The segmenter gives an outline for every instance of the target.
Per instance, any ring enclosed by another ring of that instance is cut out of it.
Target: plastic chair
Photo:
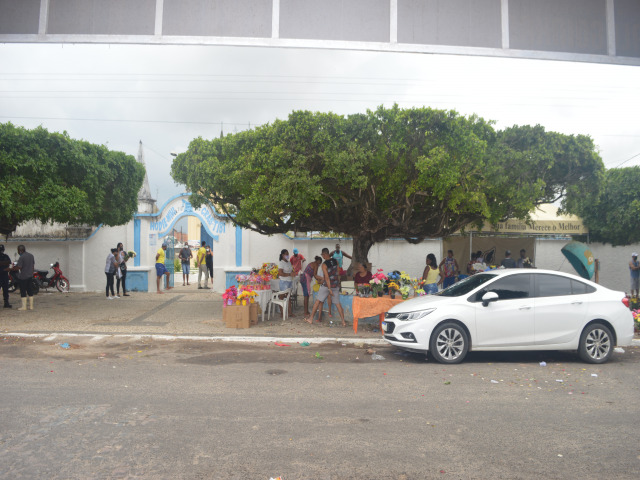
[[[288,315],[288,310],[289,298],[291,294],[291,289],[285,289],[285,290],[273,292],[269,305],[268,321],[270,319],[274,304],[283,307],[283,321],[287,319]],[[280,296],[284,294],[285,296],[281,300]]]

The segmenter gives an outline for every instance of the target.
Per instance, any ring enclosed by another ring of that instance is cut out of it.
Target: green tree
[[[172,165],[173,178],[191,189],[194,206],[210,201],[238,225],[266,234],[294,231],[333,231],[353,236],[355,261],[364,262],[373,243],[392,237],[399,237],[416,244],[426,238],[449,235],[471,224],[495,223],[508,217],[526,218],[536,205],[562,199],[576,190],[596,189],[602,162],[588,137],[563,135],[546,131],[541,127],[515,127],[496,132],[491,123],[476,116],[464,117],[455,112],[425,108],[401,109],[396,106],[345,117],[330,113],[293,112],[288,119],[215,140],[194,139],[186,152],[177,156]]]
[[[137,195],[144,179],[144,167],[133,156],[110,150],[103,146],[69,138],[66,133],[51,133],[41,127],[31,130],[5,123],[0,126],[0,233],[6,235],[14,231],[19,224],[27,220],[52,221],[64,223],[97,225],[101,223],[109,226],[126,224],[137,210]]]
[[[601,190],[574,196],[566,206],[566,210],[581,217],[584,223],[589,229],[591,240],[606,243],[610,243],[615,246],[624,245],[640,242],[640,187],[640,166],[610,169],[605,172]]]

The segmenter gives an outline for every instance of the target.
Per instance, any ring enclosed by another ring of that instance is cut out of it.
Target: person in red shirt
[[[354,276],[354,284],[357,286],[370,286],[370,281],[372,278],[372,273],[368,269],[366,265],[359,263],[357,266],[358,271]]]
[[[297,248],[293,248],[293,256],[291,256],[289,260],[293,269],[293,276],[299,275],[301,270],[302,270],[303,264],[306,260],[304,256],[300,254]]]

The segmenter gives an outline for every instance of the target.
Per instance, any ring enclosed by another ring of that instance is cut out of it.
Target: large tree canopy
[[[639,192],[640,180],[640,167],[635,167],[609,169],[605,173],[601,191],[593,191],[572,197],[566,206],[567,210],[581,217],[588,229],[592,240],[615,245],[628,245],[632,243],[640,242],[640,196]]]
[[[64,223],[97,225],[101,223],[112,226],[127,223],[137,209],[137,195],[144,179],[145,169],[133,156],[110,150],[103,146],[69,138],[67,134],[51,133],[41,127],[30,130],[7,123],[0,126],[0,233],[6,235],[14,231],[18,224],[28,220],[51,221]]]
[[[348,234],[354,238],[354,259],[367,262],[367,253],[374,243],[392,237],[401,237],[414,244],[428,237],[446,236],[474,223],[497,222],[508,217],[526,218],[536,205],[562,199],[577,192],[596,189],[603,167],[590,138],[585,136],[570,136],[545,131],[543,127],[514,127],[496,132],[490,123],[476,116],[465,117],[455,112],[425,108],[401,109],[396,106],[345,117],[330,113],[292,112],[289,119],[210,141],[199,138],[192,141],[187,152],[177,156],[172,165],[172,176],[191,190],[193,203],[213,202],[239,226],[267,234],[295,231],[332,231]]]

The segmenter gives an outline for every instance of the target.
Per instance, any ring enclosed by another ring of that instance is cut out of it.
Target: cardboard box
[[[228,329],[229,328],[250,328],[250,305],[244,306],[232,305],[230,306],[223,307],[223,319]]]
[[[249,305],[250,309],[250,324],[253,325],[257,325],[258,321],[258,316],[261,311],[260,306],[256,303],[254,303]]]

